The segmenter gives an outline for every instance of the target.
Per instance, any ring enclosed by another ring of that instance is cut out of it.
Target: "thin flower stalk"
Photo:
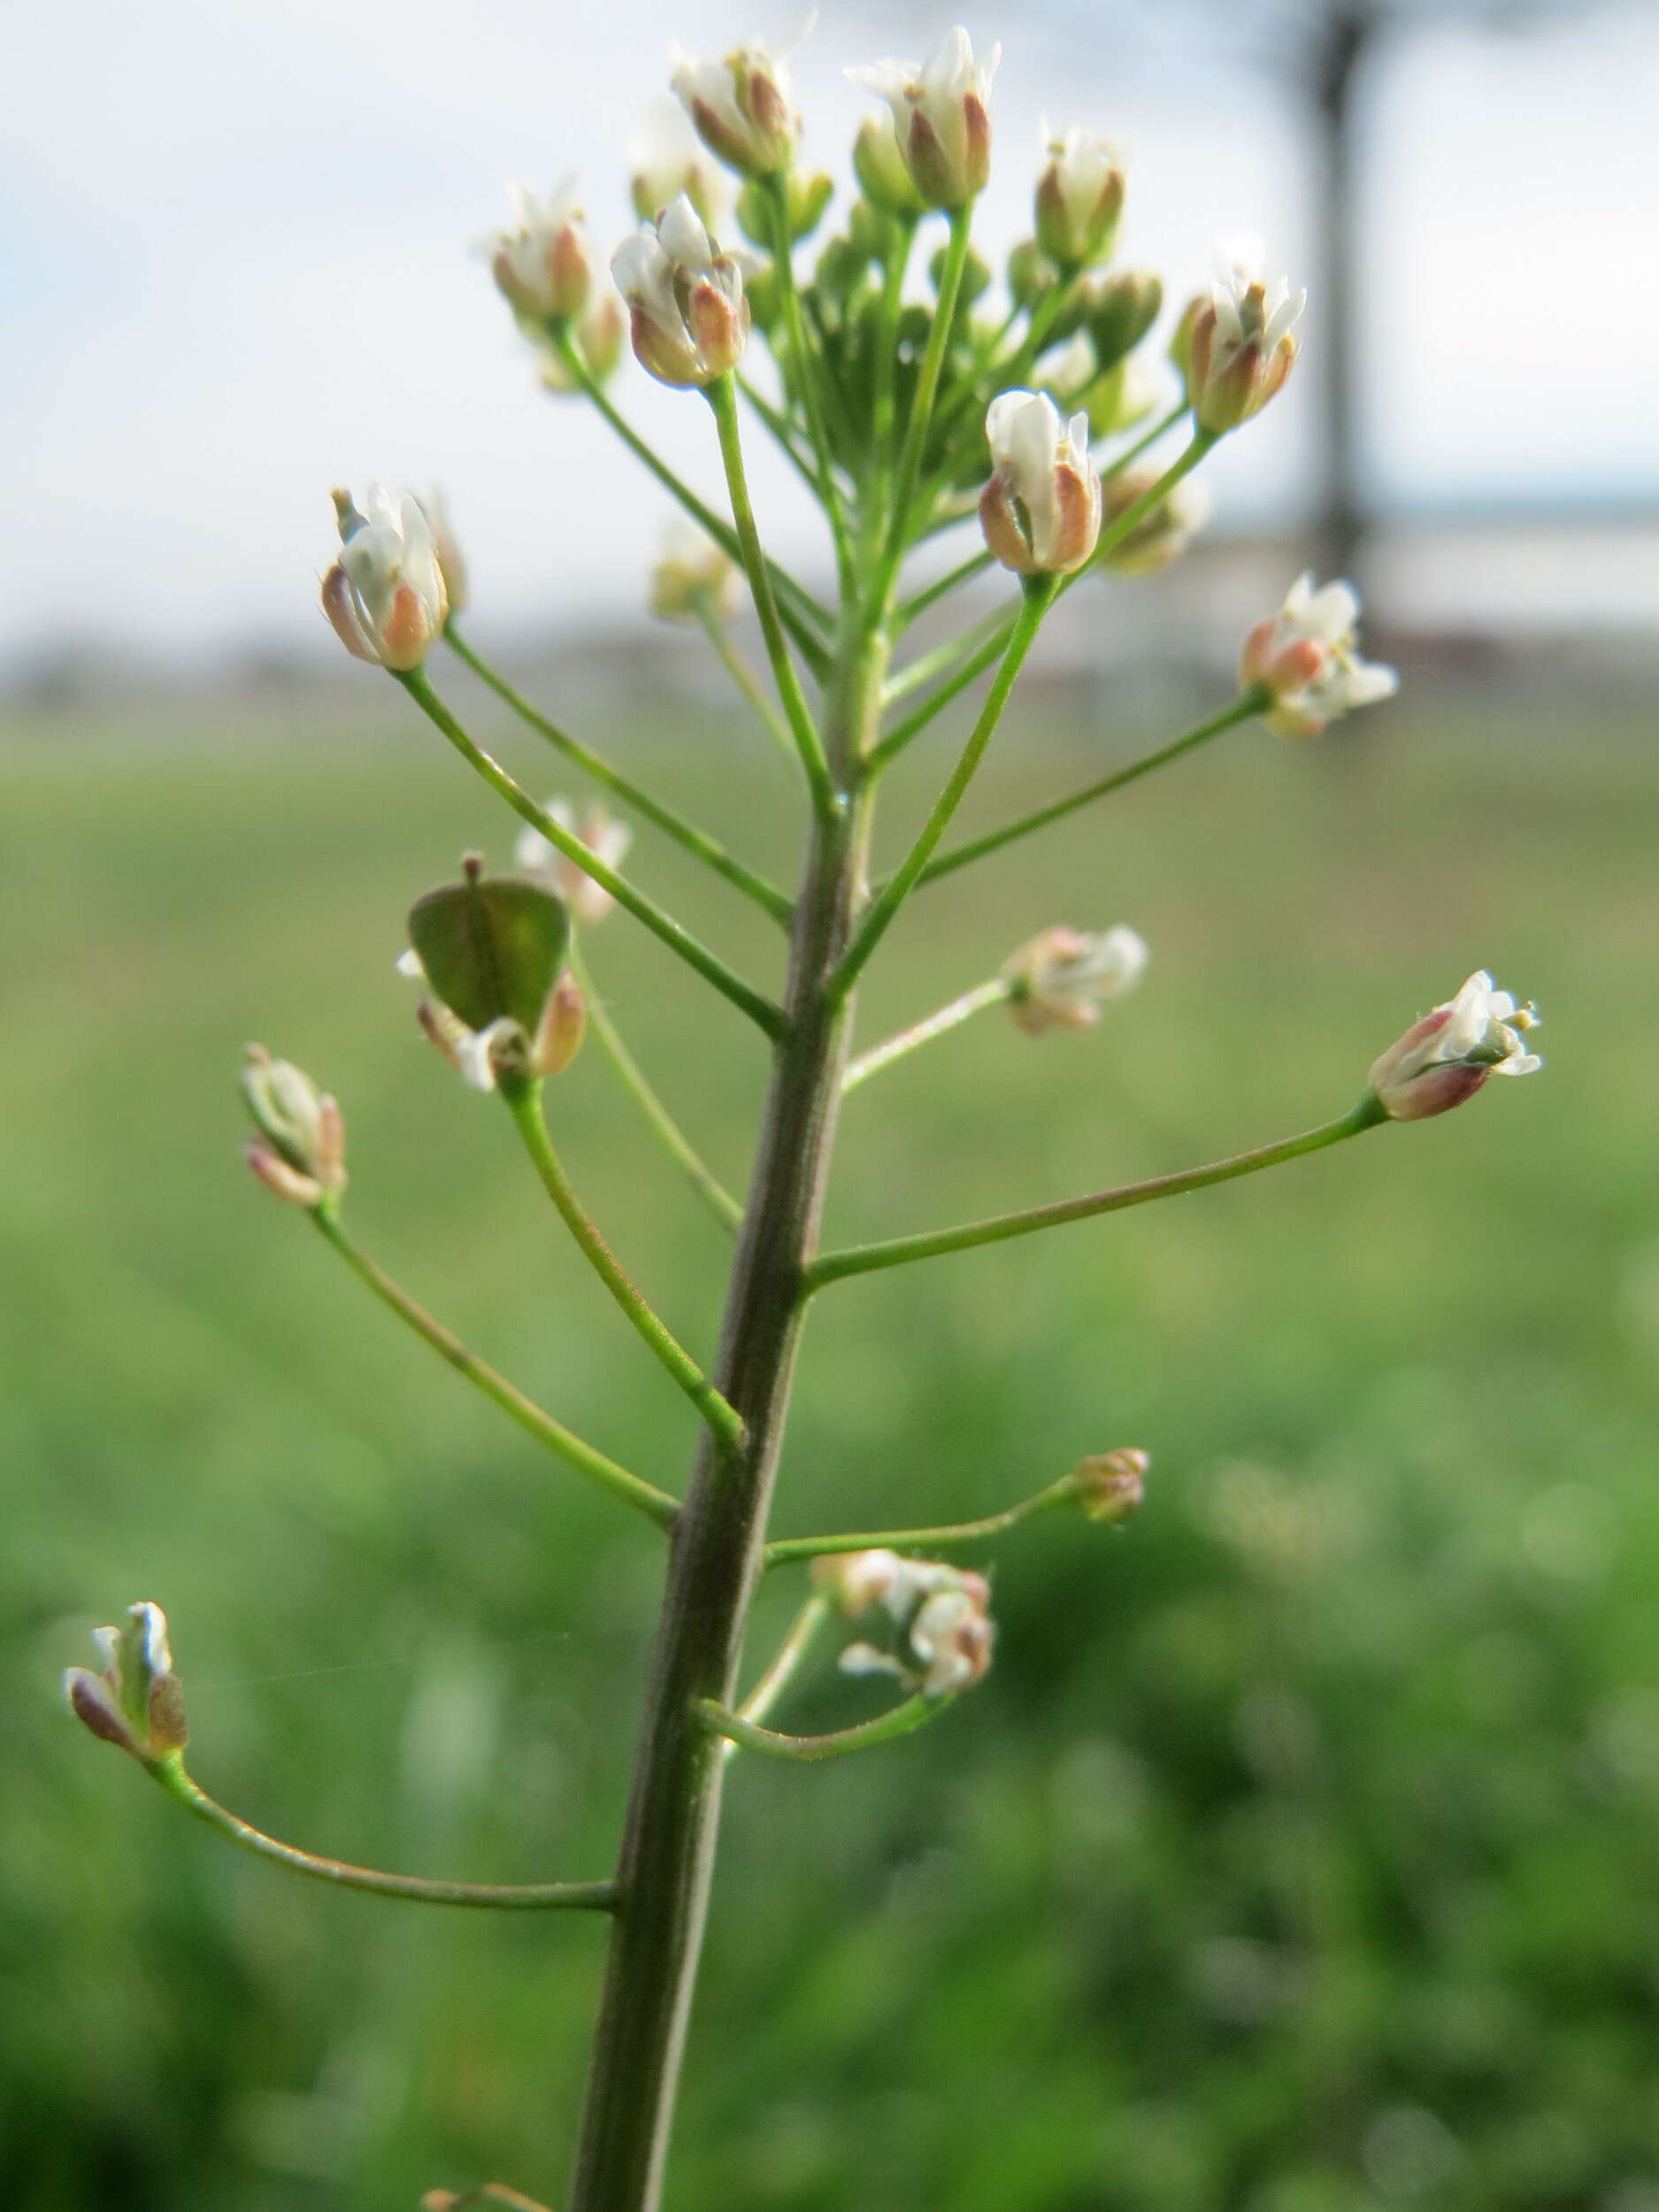
[[[665,1529],[672,1527],[680,1509],[676,1500],[608,1458],[549,1415],[473,1352],[407,1293],[359,1247],[346,1231],[334,1207],[326,1202],[312,1209],[312,1217],[324,1238],[366,1286],[435,1352],[521,1428],[584,1477]]]
[[[748,488],[733,383],[728,375],[711,380],[705,392],[714,416],[741,552],[781,703],[821,815],[833,813],[838,804],[822,741],[799,682],[781,625]]]
[[[933,319],[897,467],[883,565],[872,595],[877,605],[886,606],[907,544],[911,509],[968,255],[971,236],[972,203],[951,211],[949,234]]]
[[[739,1718],[755,1725],[764,1721],[792,1682],[833,1612],[833,1600],[825,1593],[815,1589],[803,1603],[780,1646],[738,1709]],[[722,1757],[728,1761],[737,1753],[740,1745],[729,1737],[722,1746]]]
[[[920,873],[918,887],[938,879],[969,864],[1040,830],[1125,787],[1261,713],[1266,700],[1259,686],[1240,695],[1225,710],[1122,769],[1094,780],[1064,797],[936,856]]]
[[[1010,979],[999,976],[979,985],[907,1028],[883,1041],[850,1062],[842,1080],[843,1094],[849,1092],[925,1044],[953,1030],[979,1012],[1006,1002],[1014,989]]]
[[[995,640],[999,649],[1006,643],[1012,618],[1004,607],[997,607],[989,611],[960,633],[898,670],[884,689],[883,707],[889,708],[976,655],[983,647]]]
[[[744,1440],[743,1420],[673,1335],[629,1277],[579,1200],[549,1135],[538,1083],[509,1077],[499,1085],[533,1167],[580,1251],[642,1341],[695,1406],[725,1450],[740,1450]]]
[[[707,1209],[728,1233],[741,1226],[743,1206],[720,1183],[684,1134],[649,1081],[625,1041],[603,997],[595,991],[581,954],[572,947],[572,964],[584,991],[589,1025],[628,1094],[632,1096],[667,1155],[679,1167]]]
[[[895,464],[895,375],[899,324],[904,280],[918,226],[915,217],[898,217],[897,241],[888,254],[884,267],[872,402],[871,495],[868,511],[867,534],[873,541],[878,538]]]
[[[626,910],[772,1037],[780,1034],[783,1014],[778,1005],[746,983],[714,953],[598,856],[576,835],[539,806],[502,767],[472,739],[438,696],[421,670],[397,677],[419,705],[457,751],[525,822],[570,858]]]
[[[521,694],[461,635],[452,618],[445,634],[452,650],[516,715],[602,787],[634,809],[787,928],[793,904],[780,889],[726,850],[716,839],[657,799],[589,748],[570,736]]]
[[[931,1697],[919,1692],[878,1717],[836,1732],[813,1735],[791,1735],[767,1728],[710,1700],[699,1701],[697,1718],[707,1731],[740,1747],[795,1763],[812,1763],[841,1757],[898,1740],[933,1720],[955,1701],[949,1694]]]
[[[870,755],[871,767],[879,770],[890,763],[953,702],[1007,651],[1019,616],[1011,612],[938,688],[881,738]],[[990,565],[989,555],[982,558]]]
[[[717,658],[743,698],[748,702],[792,769],[800,770],[800,756],[787,722],[733,640],[710,591],[703,590],[692,594],[689,604]]]
[[[808,1288],[814,1293],[831,1282],[1017,1238],[1223,1183],[1312,1154],[1382,1125],[1388,1118],[1374,1096],[1367,1094],[1351,1112],[1315,1129],[1223,1161],[1052,1204],[1028,1209],[943,1230],[849,1248],[820,1256],[808,1270]]]
[[[1011,1508],[973,1520],[936,1526],[894,1531],[774,1540],[766,1547],[765,1563],[769,1568],[814,1559],[868,1550],[931,1552],[987,1540],[1037,1516],[1073,1504],[1078,1497],[1078,1478],[1071,1472]]]
[[[1026,580],[1022,603],[996,676],[959,760],[903,862],[873,900],[859,925],[852,942],[832,977],[830,990],[840,998],[849,991],[936,848],[964,797],[999,721],[1021,667],[1058,588],[1059,578],[1043,575]]]
[[[779,288],[792,364],[802,399],[817,465],[818,487],[834,547],[842,599],[852,596],[857,588],[854,550],[844,506],[835,478],[833,456],[826,427],[818,357],[808,346],[795,277],[787,174],[780,170],[760,180],[770,212],[772,234],[772,266]]]
[[[223,1837],[259,1857],[331,1886],[413,1901],[466,1908],[539,1911],[561,1910],[615,1911],[619,1899],[614,1880],[514,1886],[481,1885],[386,1872],[310,1853],[270,1836],[219,1805],[193,1781],[177,1756],[149,1763],[149,1770],[169,1795]]]

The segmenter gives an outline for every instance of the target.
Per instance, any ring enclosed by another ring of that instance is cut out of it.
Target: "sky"
[[[211,658],[242,647],[322,650],[314,587],[332,555],[331,484],[442,485],[472,559],[477,626],[565,626],[638,604],[664,508],[579,402],[549,398],[474,247],[507,214],[506,185],[582,173],[596,239],[606,249],[628,228],[626,146],[643,108],[664,93],[672,46],[718,53],[742,36],[785,43],[800,22],[793,0],[616,0],[603,8],[562,0],[104,0],[31,11],[11,0],[0,107],[0,489],[8,523],[0,662],[70,639],[105,638],[173,658]],[[1365,100],[1367,453],[1372,483],[1390,500],[1659,493],[1659,16],[1645,5],[1538,35],[1491,40],[1433,25],[1383,57]],[[1312,211],[1294,108],[1261,77],[1229,77],[1171,42],[1069,36],[1040,0],[965,18],[976,41],[1003,40],[994,104],[996,165],[979,231],[999,253],[1026,232],[1041,119],[1099,128],[1126,157],[1131,188],[1118,261],[1160,269],[1176,302],[1209,276],[1217,237],[1251,226],[1295,282],[1310,258]],[[949,17],[829,4],[794,58],[810,157],[839,172],[866,99],[841,75],[849,63],[925,48]],[[1294,380],[1210,469],[1223,526],[1293,511],[1312,482],[1312,384]],[[709,415],[694,397],[657,388],[629,363],[616,396],[682,470],[710,490],[717,480]],[[816,558],[816,522],[787,475],[756,457],[762,525],[794,558]]]

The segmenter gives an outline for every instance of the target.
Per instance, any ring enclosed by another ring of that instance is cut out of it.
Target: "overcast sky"
[[[717,0],[148,0],[27,9],[10,0],[0,112],[0,486],[8,526],[0,657],[45,638],[104,634],[176,653],[246,641],[316,647],[315,580],[330,557],[332,481],[442,482],[470,549],[480,611],[512,625],[635,600],[663,509],[579,403],[548,399],[471,243],[506,214],[505,184],[582,172],[598,238],[608,246],[627,226],[626,141],[664,81],[672,42],[717,53],[741,35],[787,39],[796,10]],[[1609,492],[1632,478],[1659,497],[1658,34],[1652,9],[1498,42],[1435,30],[1386,57],[1367,100],[1371,464],[1388,495]],[[1309,257],[1310,213],[1294,112],[1261,81],[1118,58],[1099,39],[1061,41],[1037,0],[1000,17],[973,9],[970,29],[1006,47],[995,92],[996,171],[981,227],[1000,250],[1025,231],[1041,117],[1097,127],[1123,146],[1131,178],[1120,258],[1163,269],[1175,300],[1207,275],[1216,235],[1252,225],[1295,282]],[[795,61],[812,158],[838,170],[864,104],[842,68],[926,39],[929,18],[831,4]],[[1269,416],[1225,449],[1212,474],[1222,518],[1244,519],[1307,489],[1312,385],[1294,380]],[[629,367],[618,396],[688,472],[713,483],[707,410]],[[787,546],[812,528],[788,481],[760,469],[762,518]]]

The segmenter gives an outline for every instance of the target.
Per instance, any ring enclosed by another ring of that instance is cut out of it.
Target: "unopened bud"
[[[188,1732],[182,1694],[172,1667],[165,1617],[160,1607],[146,1601],[129,1608],[121,1624],[94,1631],[93,1640],[104,1663],[99,1672],[75,1666],[65,1671],[64,1693],[72,1709],[94,1735],[118,1746],[147,1765],[172,1759],[187,1745]]]
[[[520,832],[513,851],[516,870],[545,884],[558,895],[579,920],[590,925],[602,921],[613,907],[612,895],[574,858],[533,827]],[[633,842],[629,825],[612,816],[598,803],[591,803],[580,818],[568,799],[557,795],[548,800],[544,811],[557,825],[577,839],[609,870],[618,869]]]
[[[1048,144],[1048,161],[1040,177],[1035,194],[1035,236],[1043,251],[1062,271],[1071,272],[1110,257],[1125,199],[1125,178],[1118,155],[1106,142],[1075,127]]]
[[[1148,575],[1168,567],[1181,555],[1208,518],[1211,503],[1207,488],[1187,478],[1176,485],[1122,537],[1099,553],[1099,566],[1125,578]],[[1110,538],[1112,523],[1141,502],[1158,480],[1154,470],[1130,470],[1106,481],[1102,486],[1104,510],[1102,541]]]
[[[612,257],[611,271],[630,310],[634,349],[642,366],[660,381],[677,387],[704,386],[734,366],[742,355],[750,320],[741,271],[733,257],[720,252],[687,198],[682,195],[660,219],[624,242]]]
[[[898,1649],[890,1653],[868,1641],[855,1643],[841,1654],[841,1670],[850,1674],[886,1673],[930,1697],[950,1694],[979,1680],[990,1664],[995,1631],[988,1615],[989,1586],[983,1576],[939,1562],[912,1560],[880,1548],[817,1558],[811,1570],[815,1584],[835,1597],[842,1610],[856,1619],[880,1607],[899,1627]]]
[[[1002,565],[1022,575],[1070,573],[1083,565],[1093,553],[1100,531],[1102,487],[1088,452],[1087,414],[1074,414],[1067,425],[1047,394],[1017,390],[998,395],[987,411],[987,433],[993,457],[993,473],[980,498],[979,515],[987,548]]]
[[[735,50],[720,59],[682,59],[673,72],[670,85],[695,131],[718,158],[747,178],[768,177],[789,166],[803,128],[786,63],[757,45]]]
[[[1001,971],[1010,985],[1009,1009],[1017,1025],[1035,1037],[1055,1029],[1081,1030],[1099,1021],[1102,1004],[1131,990],[1140,979],[1150,957],[1144,939],[1125,924],[1102,933],[1087,934],[1061,926],[1043,931],[1020,947]]]
[[[1010,296],[1018,306],[1029,312],[1051,292],[1060,280],[1060,273],[1034,237],[1019,242],[1010,252],[1005,267],[1005,277]]]
[[[735,564],[712,538],[687,518],[676,516],[664,532],[664,552],[651,572],[649,606],[653,615],[668,621],[694,621],[701,610],[724,623],[735,615],[740,603],[741,578]]]
[[[818,227],[833,195],[833,179],[823,173],[804,173],[791,169],[783,181],[789,242],[797,242],[810,235]],[[737,218],[746,237],[768,255],[776,249],[771,204],[766,189],[757,182],[750,180],[738,195]]]
[[[1145,1478],[1149,1469],[1149,1455],[1140,1448],[1120,1448],[1104,1454],[1087,1456],[1078,1462],[1070,1479],[1085,1516],[1094,1522],[1118,1525],[1131,1517],[1143,1502]]]
[[[449,609],[445,583],[429,523],[419,503],[408,495],[395,502],[377,486],[370,486],[366,518],[343,490],[332,495],[342,540],[340,555],[325,577],[321,595],[324,611],[352,656],[403,674],[421,665],[442,634]]]
[[[721,173],[689,126],[681,108],[675,102],[664,101],[650,109],[630,150],[633,161],[632,196],[635,213],[641,223],[654,223],[677,197],[687,196],[706,227],[718,230],[726,212],[726,191]]]
[[[487,243],[492,275],[516,315],[529,325],[580,316],[588,299],[592,280],[592,264],[576,178],[565,179],[544,204],[523,186],[512,188],[518,227],[495,234]]]
[[[1216,434],[1230,431],[1255,414],[1272,398],[1286,380],[1299,350],[1294,330],[1306,303],[1305,289],[1291,295],[1286,279],[1280,277],[1271,291],[1263,278],[1251,265],[1236,265],[1230,269],[1193,315],[1186,369],[1189,397],[1198,426]]]
[[[628,326],[622,304],[613,291],[606,290],[596,295],[568,335],[594,383],[603,385],[613,375],[620,361]],[[541,380],[547,390],[563,396],[583,388],[560,351],[549,345],[539,350]]]
[[[273,1059],[261,1045],[249,1046],[240,1081],[244,1101],[260,1135],[246,1147],[247,1164],[263,1183],[288,1202],[311,1209],[338,1197],[346,1187],[343,1122],[336,1100],[320,1092],[310,1077],[288,1062]]]
[[[1156,322],[1163,303],[1162,280],[1149,272],[1125,271],[1095,281],[1086,292],[1085,322],[1101,371],[1114,369],[1139,344]]]
[[[855,138],[852,158],[855,173],[862,191],[875,207],[905,219],[913,219],[924,211],[925,204],[908,168],[898,142],[893,114],[890,111],[864,118]]]

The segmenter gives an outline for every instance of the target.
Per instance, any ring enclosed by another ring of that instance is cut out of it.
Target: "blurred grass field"
[[[1087,1036],[1030,1041],[985,1017],[849,1102],[831,1206],[830,1240],[918,1227],[1194,1163],[1341,1111],[1380,1047],[1477,964],[1545,1007],[1543,1077],[1231,1189],[828,1291],[810,1325],[776,1524],[781,1532],[975,1515],[1119,1442],[1154,1452],[1148,1504],[1126,1533],[1041,1522],[995,1549],[1000,1658],[987,1684],[917,1741],[828,1769],[735,1773],[670,2200],[694,2212],[1357,2212],[1384,2207],[1659,2208],[1659,1183],[1655,757],[1647,732],[1403,707],[1310,749],[1253,732],[918,899],[865,996],[867,1039],[953,995],[1043,924],[1133,922],[1154,948],[1148,981]],[[142,1595],[168,1608],[203,1784],[262,1825],[341,1856],[503,1881],[607,1870],[659,1571],[658,1540],[549,1462],[396,1325],[237,1164],[239,1047],[257,1036],[338,1089],[349,1122],[355,1232],[413,1291],[563,1418],[653,1479],[676,1485],[691,1448],[687,1410],[603,1298],[519,1167],[500,1110],[464,1092],[419,1039],[392,964],[403,908],[475,843],[506,859],[511,826],[420,729],[399,743],[236,741],[189,759],[135,757],[91,733],[5,755],[0,852],[11,1045],[0,1071],[6,1322],[0,1354],[5,1807],[0,1817],[0,2195],[13,2212],[385,2212],[494,2175],[557,2202],[574,2130],[603,1924],[454,1916],[321,1891],[227,1851],[64,1718],[56,1678],[93,1625]],[[568,1165],[625,1260],[694,1347],[711,1341],[724,1251],[590,1048],[550,1099]],[[741,1022],[618,915],[588,945],[618,1022],[700,1145],[740,1187],[763,1057]],[[616,750],[749,854],[787,870],[793,807],[775,761],[741,775],[735,737],[648,733]],[[1033,738],[1012,728],[970,812],[986,824],[1155,732]],[[757,977],[774,972],[771,926],[645,834],[637,874]],[[869,1708],[826,1663],[788,1709],[810,1728]],[[937,746],[895,782],[887,826],[938,772]],[[509,754],[536,789],[560,782],[528,740]]]

